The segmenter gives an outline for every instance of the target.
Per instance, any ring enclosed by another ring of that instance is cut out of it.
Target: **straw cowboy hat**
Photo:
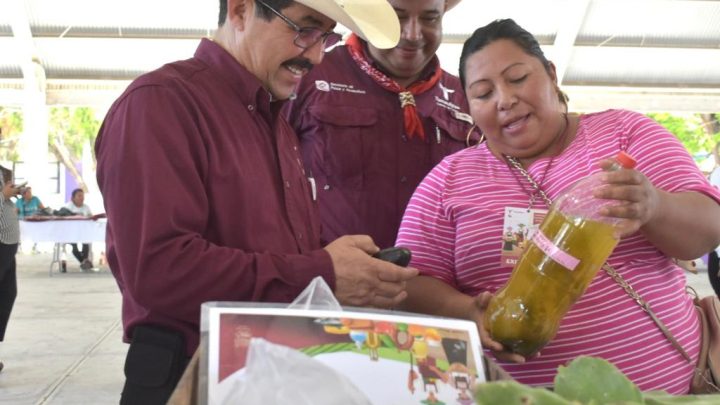
[[[446,0],[446,12],[448,11],[457,5],[461,0]]]
[[[400,26],[396,13],[390,4],[385,0],[294,0],[321,13],[346,27],[377,48],[384,49],[396,47],[400,37]]]

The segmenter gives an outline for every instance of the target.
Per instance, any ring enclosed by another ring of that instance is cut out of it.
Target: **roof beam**
[[[555,40],[553,45],[554,53],[551,59],[555,65],[558,84],[562,84],[565,73],[568,67],[577,36],[584,22],[589,6],[590,0],[576,0],[563,3],[568,5],[568,9],[563,10],[563,22],[559,27],[555,37]]]
[[[562,88],[570,96],[569,110],[575,112],[592,112],[615,108],[634,110],[645,113],[652,112],[687,113],[715,113],[720,111],[720,89],[656,88],[647,88],[608,86],[566,86]]]
[[[130,38],[135,39],[199,39],[212,36],[216,30],[195,28],[173,27],[71,27],[49,26],[34,26],[33,31],[35,38],[109,38],[126,39]]]

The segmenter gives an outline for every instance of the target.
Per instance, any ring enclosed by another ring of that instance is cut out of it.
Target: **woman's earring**
[[[473,125],[468,132],[466,136],[466,146],[469,147],[471,146],[470,142],[474,130],[477,128],[478,132],[480,132],[480,137],[476,144],[474,145],[478,145],[480,144],[484,141],[485,137],[481,130],[475,125]]]

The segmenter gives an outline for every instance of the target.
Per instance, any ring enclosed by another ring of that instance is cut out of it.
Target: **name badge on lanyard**
[[[549,210],[543,209],[538,209],[511,207],[505,207],[502,236],[501,239],[501,267],[514,267],[522,254],[525,248],[534,235]]]

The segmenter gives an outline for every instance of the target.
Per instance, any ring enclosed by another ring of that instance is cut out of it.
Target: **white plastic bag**
[[[317,276],[310,283],[296,298],[292,303],[288,305],[288,308],[293,309],[320,309],[338,311],[343,311],[341,306],[335,297],[332,291],[322,277]]]
[[[370,401],[349,379],[331,368],[301,352],[285,346],[273,344],[261,338],[252,338],[249,346],[246,367],[243,374],[238,376],[231,389],[221,403],[226,404],[271,405],[371,405]]]
[[[322,363],[303,353],[286,346],[274,344],[261,338],[252,338],[248,350],[248,356],[244,370],[238,373],[232,386],[222,398],[221,404],[276,405],[371,405],[370,401],[348,378]],[[337,311],[343,310],[329,287],[321,277],[316,277],[311,282],[288,307],[292,309],[319,309]]]

